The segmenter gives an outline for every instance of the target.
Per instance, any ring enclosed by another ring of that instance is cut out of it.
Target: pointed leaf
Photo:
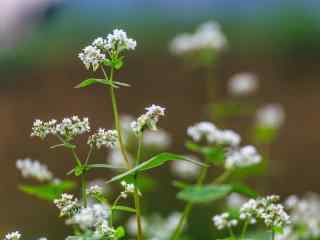
[[[84,88],[90,86],[94,84],[100,84],[107,85],[111,86],[115,88],[117,88],[119,87],[114,84],[109,80],[104,79],[100,79],[90,78],[91,79],[87,79],[83,81],[79,84],[74,88]]]
[[[176,160],[180,160],[189,161],[195,164],[202,166],[207,166],[207,165],[197,161],[187,158],[187,157],[169,153],[161,153],[144,162],[122,174],[118,175],[107,181],[107,183],[113,182],[121,179],[127,176],[134,174],[134,173],[149,170],[158,167],[162,165],[168,161]]]
[[[136,213],[136,210],[133,208],[125,206],[119,205],[112,207],[112,210],[123,211],[132,213]]]
[[[177,198],[183,200],[194,203],[204,203],[214,201],[220,199],[224,197],[232,191],[232,186],[228,185],[211,185],[199,186],[195,185],[197,186],[192,186],[184,188],[182,191],[177,194]]]

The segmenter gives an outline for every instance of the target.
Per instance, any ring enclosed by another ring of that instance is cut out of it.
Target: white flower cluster
[[[165,131],[161,129],[157,130],[159,131],[154,131],[148,130],[144,132],[143,139],[143,145],[146,147],[154,147],[158,149],[165,149],[170,146],[171,142],[171,138],[169,134]]]
[[[196,142],[203,140],[207,141],[207,143],[212,144],[219,144],[235,146],[239,145],[241,141],[241,137],[238,134],[231,130],[222,130],[218,129],[215,125],[209,122],[201,122],[189,127],[187,130],[187,134]]]
[[[107,206],[103,204],[96,203],[84,208],[82,208],[75,214],[69,219],[67,220],[67,224],[76,225],[77,225],[83,230],[92,229],[98,226],[109,218],[109,210]]]
[[[244,72],[246,73],[240,73],[233,75],[229,81],[228,86],[228,90],[232,95],[239,96],[248,95],[254,93],[258,88],[258,79],[256,75],[252,73],[250,73]]]
[[[97,70],[101,63],[103,61],[107,58],[107,54],[110,54],[110,52],[114,52],[118,53],[124,50],[134,50],[137,44],[135,40],[127,37],[127,33],[124,31],[119,29],[115,29],[112,33],[108,34],[106,38],[99,37],[94,40],[91,45],[86,46],[79,54],[78,56],[88,70],[92,65],[93,71]]]
[[[144,131],[145,128],[148,127],[152,130],[157,130],[157,123],[161,117],[165,115],[165,108],[161,107],[162,106],[154,105],[154,104],[144,109],[148,110],[136,120],[138,121],[134,121],[131,123],[131,127],[135,134],[137,134],[137,135]]]
[[[285,118],[285,113],[283,108],[282,105],[278,104],[269,104],[257,110],[256,117],[257,125],[260,127],[273,128],[277,128],[281,127],[284,122]]]
[[[78,211],[79,207],[78,200],[71,194],[63,193],[59,199],[55,199],[54,202],[54,203],[56,206],[60,211],[60,216],[72,216]]]
[[[101,62],[106,59],[106,56],[97,46],[93,45],[88,45],[90,46],[86,46],[78,55],[78,56],[88,70],[89,70],[92,65],[93,71],[96,71],[98,68]],[[98,39],[97,39],[93,42],[97,42]]]
[[[21,237],[21,235],[19,231],[14,231],[16,232],[7,233],[5,236],[4,240],[19,240]]]
[[[130,193],[134,193],[135,189],[135,185],[131,183],[128,183],[124,181],[121,181],[121,184],[124,189],[125,190],[120,193],[120,194],[122,198],[127,198],[129,192]]]
[[[229,228],[234,227],[238,225],[238,220],[236,219],[231,219],[230,214],[228,213],[223,213],[219,215],[215,215],[212,219],[214,225],[218,230],[222,230],[226,228]]]
[[[53,179],[53,174],[49,171],[47,166],[43,164],[36,160],[32,160],[29,158],[25,158],[27,159],[18,159],[16,162],[16,166],[18,170],[20,170],[21,173],[23,177],[28,178],[34,178],[40,181],[49,181]]]
[[[294,226],[303,226],[304,231],[300,231],[300,235],[302,235],[303,239],[316,239],[320,237],[320,195],[313,193],[307,193],[305,197],[299,198],[293,195],[287,198],[284,204],[285,206],[290,212],[291,219]]]
[[[171,167],[171,171],[177,176],[181,178],[187,179],[191,179],[197,177],[199,173],[201,168],[199,166],[192,163],[188,161],[172,161]],[[187,156],[188,158],[193,159],[198,161],[198,159],[194,156]]]
[[[76,136],[90,131],[90,127],[88,118],[85,118],[81,119],[77,116],[73,116],[70,118],[65,118],[60,122],[56,122],[58,121],[54,119],[47,122],[44,122],[38,119],[33,123],[32,131],[31,136],[35,136],[44,139],[50,134],[54,135],[58,135],[62,137],[66,140],[71,140]]]
[[[110,148],[114,148],[116,145],[118,141],[118,134],[116,130],[106,130],[102,128],[100,128],[96,133],[90,136],[88,140],[88,144],[92,147],[94,146],[98,148],[99,149],[102,147]]]
[[[248,220],[250,223],[254,223],[258,220],[262,220],[268,228],[279,227],[283,227],[290,224],[290,218],[284,209],[283,205],[279,204],[279,197],[274,195],[263,198],[255,199],[251,199],[243,205],[240,209],[240,218],[244,220]]]
[[[225,164],[225,168],[229,169],[236,168],[246,167],[260,163],[262,159],[261,155],[258,153],[255,147],[251,145],[247,145],[238,149],[234,149],[229,152],[226,157]]]
[[[101,186],[97,185],[93,185],[89,187],[86,191],[87,195],[101,195],[103,192],[103,188]]]
[[[210,21],[200,25],[197,29],[194,34],[184,33],[179,35],[174,38],[170,43],[169,48],[171,52],[177,55],[184,54],[201,50],[206,49],[213,49],[217,51],[221,50],[225,48],[227,44],[227,40],[222,32],[219,24],[215,22]]]

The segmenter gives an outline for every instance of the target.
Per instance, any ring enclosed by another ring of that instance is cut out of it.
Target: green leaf
[[[174,154],[170,153],[161,153],[159,154],[131,169],[126,172],[116,176],[106,182],[109,183],[122,179],[127,176],[134,174],[137,172],[140,172],[152,169],[158,167],[162,165],[168,161],[178,160],[182,160],[191,162],[197,165],[203,166],[207,166],[207,165],[197,161],[188,158],[184,156]]]
[[[125,236],[125,232],[124,228],[120,226],[121,227],[119,227],[116,229],[114,234],[115,234],[116,239],[120,239],[124,237]]]
[[[112,66],[112,61],[110,59],[106,59],[102,61],[102,64],[106,66]]]
[[[204,203],[214,201],[220,199],[224,197],[232,191],[232,186],[228,185],[211,185],[199,186],[195,185],[197,186],[192,186],[184,188],[182,191],[177,194],[177,198],[183,200],[194,203]]]
[[[136,213],[136,210],[133,208],[125,206],[119,205],[112,207],[112,210],[123,211],[132,213]]]
[[[115,70],[119,70],[123,65],[124,64],[121,58],[116,58],[118,59],[114,59],[112,62],[112,66],[113,66]]]
[[[19,188],[22,191],[26,193],[37,197],[45,200],[52,201],[57,198],[64,192],[69,191],[75,187],[75,183],[71,181],[62,181],[58,183],[52,183],[40,185],[20,185]]]
[[[255,198],[259,196],[259,194],[255,191],[253,190],[248,186],[242,183],[234,183],[230,184],[232,185],[232,191],[235,192],[242,194],[248,196],[246,197]]]
[[[88,169],[95,168],[100,168],[113,169],[124,170],[127,168],[121,167],[116,167],[112,165],[108,164],[91,164],[87,165]]]
[[[91,79],[87,79],[83,81],[79,84],[74,88],[84,88],[90,86],[94,84],[101,84],[110,86],[116,88],[118,88],[118,86],[114,85],[112,81],[104,79],[100,79],[90,78]]]
[[[131,85],[126,83],[117,81],[113,81],[114,84],[118,86],[129,87],[131,87]]]

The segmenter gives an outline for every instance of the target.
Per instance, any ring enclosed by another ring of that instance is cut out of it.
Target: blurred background
[[[62,239],[67,231],[60,220],[56,219],[57,212],[51,203],[42,202],[18,191],[18,184],[23,182],[15,168],[16,158],[32,157],[48,164],[50,169],[62,178],[73,165],[63,150],[48,150],[48,143],[29,138],[34,118],[48,119],[74,115],[89,116],[94,128],[100,126],[108,128],[112,126],[112,114],[108,96],[104,89],[95,86],[90,89],[80,90],[72,87],[91,75],[84,67],[76,55],[97,36],[103,36],[115,28],[124,28],[138,43],[137,50],[129,53],[124,67],[115,78],[131,84],[132,88],[121,88],[117,93],[121,112],[138,116],[145,106],[154,103],[167,107],[167,115],[161,126],[172,135],[172,152],[183,152],[187,127],[198,121],[207,119],[205,108],[207,103],[205,97],[206,87],[202,70],[190,69],[168,51],[168,43],[177,33],[193,31],[200,23],[210,20],[219,21],[228,41],[228,48],[221,56],[214,70],[215,79],[222,86],[217,94],[221,99],[226,96],[226,83],[233,74],[240,72],[253,72],[259,77],[260,87],[255,100],[257,104],[272,102],[282,103],[286,113],[286,121],[271,149],[271,164],[267,179],[273,193],[284,195],[311,191],[320,192],[318,148],[320,143],[319,125],[320,81],[320,2],[316,0],[282,0],[213,0],[178,0],[172,1],[120,0],[67,0],[0,0],[0,115],[1,119],[0,150],[1,167],[0,182],[0,234],[17,228],[29,235],[41,236],[47,232],[50,239]],[[167,171],[162,170],[159,174],[161,180],[160,189],[169,189],[168,194],[162,194],[161,206],[165,209],[174,198],[176,189],[171,186]],[[245,118],[227,123],[229,127],[241,132],[248,124]],[[159,201],[159,197],[155,194],[149,197]]]

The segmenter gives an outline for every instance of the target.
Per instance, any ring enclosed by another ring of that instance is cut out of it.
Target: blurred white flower
[[[19,240],[21,237],[21,235],[19,231],[14,231],[16,232],[7,233],[5,236],[4,240]]]
[[[230,94],[238,96],[249,95],[255,92],[258,88],[258,83],[259,85],[258,79],[256,75],[252,73],[239,73],[232,76],[228,83],[228,90]]]
[[[131,215],[133,216],[130,216],[126,224],[126,228],[128,232],[131,236],[136,236],[137,234],[137,219],[135,215]],[[147,222],[142,216],[141,221],[142,229],[145,230],[143,229],[147,228]]]
[[[112,149],[111,149],[108,154],[107,159],[108,163],[116,168],[126,168],[126,164],[124,160],[123,156],[119,147],[117,147]],[[133,159],[132,156],[127,153],[128,158],[129,162],[133,163]]]
[[[231,219],[230,214],[228,213],[223,213],[219,215],[215,215],[212,219],[214,225],[218,230],[222,230],[226,228],[230,228],[238,225],[238,221],[235,219]]]
[[[232,193],[227,197],[226,202],[228,207],[231,208],[235,208],[237,209],[241,207],[244,203],[248,201],[248,199],[240,194],[236,193]]]
[[[241,140],[241,139],[240,135],[235,132],[231,130],[222,130],[218,129],[215,125],[209,122],[200,122],[196,124],[195,124],[187,129],[187,135],[191,137],[195,142],[200,142],[201,140],[205,140],[210,144],[214,144],[212,143],[227,145],[236,146],[240,144]]]
[[[143,135],[143,145],[146,147],[155,147],[161,149],[165,149],[169,147],[171,143],[171,138],[169,134],[165,131],[161,129],[160,129],[157,131],[146,130]]]
[[[43,164],[42,165],[39,161],[30,159],[31,158],[26,158],[24,159],[18,159],[16,162],[16,168],[20,170],[23,177],[28,178],[34,178],[40,181],[49,181],[53,179],[53,174],[49,171],[47,166]]]
[[[181,161],[172,161],[171,165],[171,169],[172,173],[181,178],[188,179],[197,177],[199,173],[201,168],[199,166],[187,161],[183,161],[179,160]],[[186,156],[191,159],[198,160],[195,156]]]
[[[239,148],[241,149],[236,149],[232,150],[227,154],[225,162],[225,166],[228,170],[229,169],[237,167],[241,168],[242,167],[247,167],[256,164],[260,163],[262,159],[261,155],[259,154],[254,146],[248,145],[246,146]]]
[[[263,127],[273,128],[277,128],[281,127],[284,122],[285,118],[285,113],[283,108],[282,105],[278,104],[269,104],[265,106],[264,106],[257,111],[256,116],[257,125]]]
[[[110,191],[109,184],[108,186],[105,182],[105,180],[101,179],[95,179],[88,182],[88,190],[92,188],[92,187],[96,188],[97,187],[100,189],[102,194],[105,194],[109,192]]]
[[[225,48],[227,44],[227,40],[222,32],[219,24],[213,21],[209,21],[200,25],[193,34],[185,33],[178,35],[170,42],[169,47],[170,51],[174,54],[178,55],[196,51],[204,49],[213,49],[219,51]]]

